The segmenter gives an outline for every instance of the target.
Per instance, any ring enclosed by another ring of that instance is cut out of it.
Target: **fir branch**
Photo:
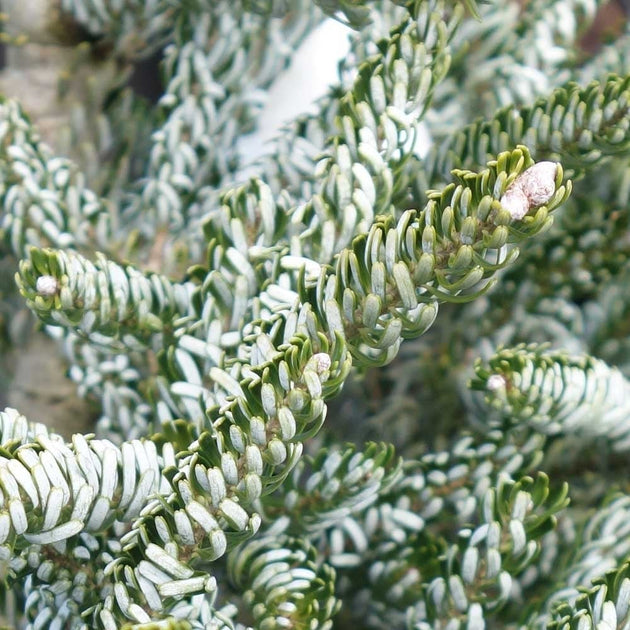
[[[555,611],[553,621],[546,626],[550,630],[594,630],[598,628],[624,628],[630,620],[630,610],[628,594],[630,590],[630,564],[625,563],[616,570],[611,571],[596,581],[594,586],[585,592],[573,603],[567,602],[558,605]]]
[[[115,244],[112,240],[113,220],[105,203],[86,187],[84,177],[73,163],[66,159],[53,156],[51,150],[41,142],[29,119],[15,102],[2,98],[0,102],[0,159],[3,165],[0,175],[0,203],[3,209],[0,219],[0,235],[18,257],[25,256],[31,246],[43,247],[48,246],[70,249],[83,248],[92,246],[114,248]]]
[[[337,251],[348,245],[355,234],[367,229],[377,213],[388,211],[392,189],[404,188],[404,181],[392,180],[380,153],[389,153],[389,162],[394,164],[405,160],[398,130],[387,135],[386,127],[392,130],[398,125],[409,126],[407,132],[411,133],[414,118],[418,118],[438,75],[432,70],[448,65],[446,47],[449,35],[456,27],[459,18],[457,13],[448,24],[443,21],[441,3],[420,3],[414,10],[414,14],[392,33],[391,41],[384,43],[385,50],[364,65],[361,75],[345,96],[342,110],[346,112],[346,129],[350,129],[353,119],[360,120],[359,111],[376,125],[345,139],[339,135],[330,141],[330,153],[319,168],[329,174],[320,194],[316,194],[306,206],[297,203],[292,209],[283,196],[274,201],[267,186],[254,179],[247,187],[224,192],[221,211],[209,217],[204,229],[209,248],[203,294],[214,293],[221,300],[231,292],[220,289],[237,283],[237,275],[245,275],[249,292],[227,306],[243,308],[258,291],[263,282],[251,282],[261,272],[265,281],[275,280],[275,272],[270,275],[270,267],[277,270],[277,262],[262,266],[260,245],[265,246],[268,257],[290,243],[294,254],[315,259],[318,263],[330,263]],[[232,268],[228,270],[223,281],[218,274],[208,271],[225,269],[223,263],[231,248],[238,250],[239,268],[250,266],[249,274],[236,274]],[[391,115],[398,121],[391,127],[392,120],[380,108],[390,102]],[[376,139],[381,136],[390,138],[389,148],[376,145]],[[231,317],[231,329],[240,329],[240,316]],[[201,277],[205,270],[201,267],[194,270],[195,277]],[[260,268],[256,275],[251,268],[255,265]],[[423,39],[433,43],[430,50]],[[376,168],[370,159],[379,161]],[[351,170],[350,161],[357,163]],[[276,250],[269,250],[273,242]]]
[[[55,433],[49,434],[44,425],[30,424],[13,409],[0,412],[0,441],[3,451],[1,471],[3,490],[0,518],[2,522],[1,541],[8,551],[24,548],[25,544],[55,545],[85,530],[93,532],[102,531],[115,520],[128,521],[136,517],[145,506],[146,497],[163,492],[165,480],[162,476],[162,469],[176,464],[172,445],[166,443],[159,454],[153,442],[127,442],[119,449],[109,442],[75,435],[71,446]]]
[[[453,65],[448,77],[438,88],[434,107],[427,117],[427,124],[436,143],[441,144],[462,121],[481,116],[492,116],[499,107],[528,105],[538,97],[543,97],[554,87],[576,78],[573,68],[579,61],[579,40],[597,17],[597,10],[606,3],[592,0],[566,0],[550,3],[545,0],[528,1],[526,9],[517,3],[485,3],[480,8],[480,21],[467,20],[453,42]],[[606,72],[600,72],[594,78],[604,77]],[[613,70],[619,72],[620,65]]]
[[[461,20],[461,11],[448,12],[441,1],[416,3],[410,13],[380,45],[378,54],[364,62],[352,87],[340,95],[338,131],[327,142],[326,150],[320,159],[315,175],[322,183],[306,205],[297,204],[288,212],[292,218],[284,242],[296,241],[302,254],[322,263],[330,263],[335,253],[348,246],[353,236],[367,229],[376,215],[390,213],[392,203],[399,205],[406,185],[403,167],[412,149],[415,130],[430,100],[432,91],[449,66],[448,42]],[[230,194],[229,190],[223,196],[236,218],[240,218]],[[266,186],[256,183],[252,185],[254,195]],[[333,109],[328,115],[337,114]]]
[[[62,337],[63,350],[71,365],[67,376],[76,384],[78,396],[100,402],[102,414],[96,423],[95,432],[98,438],[106,438],[117,444],[124,440],[136,439],[149,436],[154,420],[154,409],[148,402],[149,397],[154,394],[158,384],[153,384],[158,377],[142,367],[150,365],[149,357],[152,351],[138,341],[138,347],[134,349],[130,347],[130,336],[125,337],[128,354],[119,353],[115,339],[98,337],[95,333],[88,338],[57,327],[48,327],[47,332],[52,337]]]
[[[339,115],[341,97],[350,89],[355,80],[355,70],[370,59],[380,55],[379,43],[385,40],[396,26],[403,22],[407,14],[407,9],[393,4],[388,0],[381,0],[377,9],[372,12],[370,28],[354,32],[350,37],[350,49],[347,56],[339,62],[339,83],[331,87],[328,93],[317,102],[315,112],[299,116],[284,127],[273,140],[273,148],[252,166],[256,174],[269,185],[275,194],[288,193],[293,201],[292,205],[298,205],[299,201],[311,198],[318,190],[320,183],[317,174],[317,163],[334,142],[343,143]],[[391,83],[384,85],[387,102],[392,100],[390,90]]]
[[[310,334],[321,327],[329,330],[330,338],[339,333],[345,337],[353,354],[365,364],[383,364],[393,359],[402,338],[423,334],[433,322],[439,301],[469,301],[490,287],[487,283],[480,288],[475,286],[515,260],[516,249],[503,259],[504,245],[538,233],[549,226],[548,210],[567,198],[571,185],[561,186],[562,169],[558,166],[549,205],[539,207],[534,215],[510,226],[511,216],[497,200],[531,161],[526,150],[518,149],[500,156],[490,169],[477,175],[465,172],[457,173],[462,183],[435,194],[421,213],[409,211],[396,223],[392,218],[379,219],[366,235],[357,238],[351,248],[340,254],[334,272],[302,256],[282,256],[273,248],[267,250],[272,254],[271,281],[286,272],[286,278],[297,290],[289,291],[285,283],[271,284],[252,304],[247,302],[246,295],[254,274],[246,275],[241,290],[234,277],[215,271],[206,275],[202,287],[208,324],[219,318],[205,296],[214,288],[227,298],[220,309],[232,313],[233,326],[242,318],[246,321],[258,318],[266,320],[259,325],[244,327],[241,334],[254,340],[256,335],[274,329],[277,337],[287,342],[297,330],[297,321],[305,321]],[[263,221],[258,224],[265,235],[263,243],[271,241],[275,232],[274,216],[282,218],[278,208],[266,193],[260,204]],[[250,249],[243,237],[249,230],[231,220],[229,239],[238,238],[238,247],[250,255],[266,254],[258,248]],[[256,364],[259,360],[249,356],[246,344],[241,346],[239,360]],[[173,365],[173,380],[186,380],[186,374]],[[201,392],[193,387],[187,397],[196,400]],[[292,311],[297,303],[306,305],[299,316]],[[245,256],[238,255],[242,269],[247,270]],[[218,340],[221,329],[214,325],[213,338]],[[254,208],[250,202],[240,204],[240,209]],[[193,273],[203,279],[204,271],[201,267]],[[266,361],[271,354],[264,351],[259,361]],[[290,314],[286,322],[278,313],[284,311]],[[238,293],[229,293],[228,286],[237,286]],[[267,305],[268,311],[260,310],[260,304]],[[218,404],[225,397],[219,393]]]
[[[456,10],[446,23],[442,17],[443,5],[438,3],[416,3],[413,15],[394,31],[387,48],[367,64],[352,89],[345,95],[343,107],[361,120],[360,112],[378,121],[378,129],[367,126],[365,132],[348,138],[332,139],[333,153],[320,167],[330,174],[321,194],[314,195],[310,203],[283,210],[284,202],[274,204],[265,185],[253,180],[248,189],[224,193],[224,207],[230,214],[216,213],[204,228],[209,242],[209,262],[202,289],[207,306],[203,320],[192,335],[186,335],[187,340],[201,335],[213,345],[209,362],[216,364],[226,345],[215,321],[227,319],[222,313],[233,311],[230,319],[232,328],[238,328],[241,318],[256,319],[264,313],[256,296],[257,289],[252,268],[256,264],[268,282],[274,282],[283,269],[278,264],[278,250],[284,243],[276,241],[276,248],[265,252],[248,246],[264,243],[269,246],[269,237],[285,224],[287,213],[291,218],[287,238],[296,257],[313,259],[326,264],[357,232],[366,230],[377,212],[390,212],[398,190],[405,190],[406,176],[403,169],[391,175],[381,154],[390,156],[391,165],[404,164],[409,148],[405,149],[397,134],[381,147],[377,142],[377,136],[390,137],[386,114],[392,114],[395,125],[404,120],[396,113],[403,106],[412,120],[422,114],[432,87],[448,58],[445,47],[461,16]],[[223,262],[231,253],[230,245],[241,252],[237,257],[247,274],[236,274],[232,268],[223,276]],[[200,392],[194,388],[184,393],[184,405],[198,408],[192,413],[196,421],[203,416],[203,410],[189,399],[199,399]],[[225,337],[233,348],[239,341],[240,333],[230,331]],[[401,83],[401,76],[412,76],[416,94]],[[283,288],[275,294],[284,295],[282,307],[295,300]],[[280,307],[269,289],[264,296],[264,302]],[[384,75],[368,80],[370,68]],[[204,267],[194,269],[194,276],[202,279]],[[251,212],[257,205],[260,209],[262,222]],[[393,105],[384,112],[380,111],[390,97]],[[218,302],[207,302],[208,293],[213,293]],[[264,256],[273,257],[263,268]],[[353,117],[348,117],[346,127],[350,129]],[[350,160],[356,160],[356,168],[350,169]],[[351,169],[356,182],[348,180]],[[237,292],[230,291],[229,286],[237,286]],[[427,43],[432,43],[432,51],[427,50]],[[416,60],[425,60],[419,67]],[[224,247],[217,248],[215,240]],[[194,355],[190,361],[199,361]]]
[[[334,272],[302,256],[284,256],[279,265],[287,271],[305,270],[293,298],[284,288],[285,302],[290,308],[295,302],[312,305],[313,311],[307,318],[316,317],[321,323],[306,325],[330,327],[331,334],[343,334],[353,353],[367,363],[386,363],[396,352],[402,336],[409,337],[421,335],[432,324],[438,301],[471,301],[489,287],[478,284],[512,262],[516,254],[515,249],[503,259],[504,245],[537,234],[549,226],[549,212],[569,196],[570,185],[560,185],[563,170],[558,165],[553,186],[555,193],[534,214],[514,223],[508,210],[503,208],[497,199],[532,161],[524,147],[501,155],[488,169],[478,174],[463,171],[456,173],[462,184],[452,184],[440,193],[431,193],[429,203],[421,212],[407,211],[397,222],[389,217],[379,217],[366,234],[355,238],[351,248],[340,252]],[[261,331],[275,325],[276,317],[262,325]],[[291,336],[295,323],[283,332],[286,340]],[[273,284],[266,291],[271,299]]]
[[[340,341],[327,351],[313,354],[310,342],[295,337],[280,356],[285,360],[272,362],[248,384],[233,383],[241,391],[222,412],[222,418],[216,418],[214,435],[206,432],[192,445],[193,451],[181,461],[170,482],[174,491],[167,499],[148,508],[123,541],[126,550],[111,567],[116,583],[121,583],[129,567],[135,567],[141,558],[158,564],[165,553],[175,553],[182,580],[177,591],[163,593],[165,599],[214,588],[212,576],[204,572],[196,574],[183,563],[197,559],[213,560],[222,556],[225,550],[255,533],[260,525],[260,516],[245,509],[280,483],[296,462],[301,450],[300,440],[319,429],[325,414],[324,400],[339,388],[349,369],[349,361]],[[97,616],[116,614],[110,607],[114,606],[126,617],[136,618],[135,601],[143,601],[142,591],[130,585],[123,585],[124,596],[97,611]],[[281,400],[271,402],[276,395],[272,383],[284,390]],[[163,547],[151,542],[159,530]],[[226,450],[221,454],[217,447],[220,442]]]
[[[341,133],[330,142],[328,155],[324,154],[317,170],[322,183],[319,193],[303,211],[300,220],[308,238],[302,239],[302,254],[324,263],[326,251],[311,250],[307,244],[329,238],[324,231],[320,237],[313,229],[313,221],[319,219],[322,232],[343,221],[334,232],[333,253],[348,245],[353,235],[364,231],[375,215],[391,213],[392,205],[399,207],[407,185],[406,163],[413,151],[418,125],[430,102],[434,89],[446,73],[450,62],[448,43],[463,17],[457,5],[451,13],[441,2],[413,4],[409,17],[393,30],[387,43],[382,42],[380,54],[362,64],[353,88],[340,99],[339,122]],[[348,225],[349,217],[354,217],[354,226]]]
[[[536,159],[560,159],[569,174],[578,174],[607,158],[625,153],[630,145],[630,77],[611,76],[603,83],[595,82],[583,89],[574,83],[555,90],[547,97],[541,97],[530,108],[509,106],[501,110],[491,119],[470,124],[431,150],[425,161],[422,177],[431,185],[435,185],[453,168],[472,167],[486,162],[489,156],[521,142],[527,145]]]
[[[164,63],[165,92],[159,103],[164,122],[154,135],[145,174],[125,197],[123,211],[126,220],[139,229],[144,239],[151,240],[160,229],[166,229],[190,248],[189,259],[198,261],[201,246],[198,230],[190,228],[200,217],[217,206],[217,190],[233,179],[239,163],[236,141],[238,136],[250,130],[262,105],[260,93],[286,66],[294,49],[319,17],[309,10],[310,0],[300,0],[284,20],[266,21],[227,7],[206,12],[200,21],[196,14],[179,21],[175,33],[176,42],[166,47]],[[217,39],[226,43],[220,47],[214,46]]]
[[[474,529],[467,528],[460,532],[461,542],[451,547],[445,554],[443,572],[428,583],[425,598],[428,618],[415,621],[413,628],[420,630],[443,627],[449,620],[453,628],[481,628],[485,626],[484,618],[505,604],[509,596],[513,577],[522,572],[535,558],[539,550],[539,538],[555,525],[555,515],[567,505],[567,486],[555,491],[550,491],[547,477],[540,473],[536,479],[525,477],[515,483],[499,479],[498,484],[485,493],[480,525]]]
[[[96,332],[109,337],[119,337],[124,344],[124,337],[128,334],[141,340],[157,332],[167,332],[169,327],[177,326],[177,321],[190,315],[190,297],[192,290],[191,285],[174,283],[163,276],[150,273],[145,275],[130,266],[123,267],[98,254],[95,264],[76,253],[31,248],[28,259],[21,262],[18,285],[29,306],[45,323],[75,329],[85,335]]]
[[[2,176],[4,181],[0,198],[3,209],[1,233],[18,256],[28,256],[32,245],[43,247],[51,245],[69,250],[86,251],[96,246],[118,257],[118,227],[113,205],[98,197],[86,187],[83,176],[72,162],[63,158],[52,157],[52,151],[41,142],[29,119],[16,104],[10,101],[3,101],[1,116],[5,119],[2,146],[4,151]],[[106,406],[111,414],[113,405],[121,410],[117,418],[109,417],[108,424],[118,425],[120,419],[125,425],[125,414],[134,416],[141,421],[136,428],[141,434],[148,423],[146,400],[139,400],[138,392],[130,395],[129,387],[116,385],[112,377],[107,387],[109,402]],[[94,353],[107,354],[111,357],[112,349],[120,352],[121,343],[101,335],[95,348],[77,349],[86,342],[80,342],[70,332],[66,332],[65,348],[71,360],[79,354]],[[144,373],[148,371],[144,358],[136,355],[134,368]],[[83,395],[100,394],[93,379],[84,391]],[[154,288],[156,298],[168,291],[169,283],[161,287],[159,282]],[[52,337],[60,338],[59,329],[49,328]],[[139,345],[128,336],[124,339],[127,345]],[[75,366],[72,377],[77,378],[79,366]],[[102,374],[98,380],[100,384],[105,379]],[[93,313],[86,316],[89,321]],[[140,410],[137,415],[132,409]],[[31,291],[32,298],[37,296]]]
[[[543,629],[547,627],[552,617],[558,617],[561,610],[566,610],[567,605],[573,606],[580,597],[580,592],[592,588],[592,582],[599,580],[608,573],[617,569],[626,561],[630,551],[630,529],[629,522],[630,498],[626,495],[617,495],[611,497],[586,518],[578,539],[580,543],[575,550],[573,556],[560,573],[555,591],[548,595],[545,602],[528,623],[530,627]]]
[[[286,532],[293,535],[307,534],[310,540],[317,540],[327,529],[348,524],[347,534],[353,538],[354,547],[365,552],[369,544],[360,527],[350,527],[355,514],[366,510],[394,485],[401,482],[401,463],[394,458],[394,450],[389,444],[367,444],[360,452],[355,446],[349,446],[342,450],[324,448],[314,458],[303,458],[277,492],[263,499],[262,505],[265,518],[273,520],[285,515],[290,519]],[[341,549],[337,558],[331,546],[329,562],[334,566],[343,566],[346,548]]]
[[[455,537],[458,529],[474,521],[486,497],[486,491],[500,479],[519,478],[523,472],[535,469],[541,457],[544,441],[537,435],[529,436],[495,433],[476,440],[470,437],[459,440],[447,451],[425,455],[420,462],[407,462],[402,471],[392,465],[390,449],[369,444],[364,454],[349,446],[342,453],[323,449],[312,461],[302,463],[275,494],[263,499],[264,515],[272,521],[285,514],[290,518],[286,531],[307,532],[322,557],[339,571],[344,598],[352,597],[352,606],[365,611],[364,624],[372,625],[374,618],[391,620],[411,614],[418,615],[428,568],[434,565],[445,547],[433,535]]]
[[[45,627],[60,623],[73,630],[89,630],[82,612],[103,599],[112,596],[112,584],[104,574],[104,568],[120,552],[121,546],[118,540],[124,528],[113,526],[108,530],[96,535],[85,532],[55,545],[30,545],[11,561],[13,573],[12,580],[17,580],[24,592],[24,613],[32,628]]]
[[[573,434],[586,438],[600,436],[609,440],[614,448],[622,451],[628,449],[627,420],[630,415],[629,405],[630,385],[617,369],[589,356],[570,357],[565,352],[549,352],[544,347],[518,346],[513,349],[504,349],[495,354],[485,367],[480,361],[476,365],[476,378],[471,381],[470,388],[483,391],[486,408],[485,422],[491,425],[501,426],[525,423],[536,430],[549,435]],[[488,415],[488,409],[496,413]]]
[[[228,556],[228,567],[230,578],[244,594],[244,601],[251,611],[258,628],[307,627],[316,630],[326,630],[332,627],[331,617],[338,611],[340,603],[335,596],[335,571],[326,564],[317,561],[317,552],[306,540],[293,538],[277,533],[269,532],[234,549]]]
[[[382,627],[378,620],[387,619],[424,618],[426,614],[424,594],[428,577],[439,573],[439,557],[446,553],[447,543],[456,539],[459,530],[477,521],[488,491],[501,480],[516,479],[537,468],[545,441],[539,436],[519,435],[515,432],[502,434],[497,431],[476,439],[470,436],[455,440],[448,451],[429,453],[420,460],[405,462],[401,480],[379,492],[378,497],[366,507],[358,506],[347,516],[342,516],[314,539],[321,552],[338,571],[346,599],[352,597],[353,607],[366,611],[370,626]],[[368,581],[361,577],[367,573]]]
[[[501,253],[504,245],[538,233],[549,225],[548,210],[554,208],[566,198],[570,189],[560,185],[562,170],[558,167],[554,187],[556,191],[548,206],[542,206],[522,223],[511,225],[511,214],[496,200],[514,181],[523,168],[530,164],[528,154],[523,148],[501,155],[487,170],[477,174],[462,171],[456,174],[462,182],[458,187],[452,184],[440,193],[432,193],[425,209],[418,214],[408,210],[397,223],[390,219],[379,220],[366,235],[357,237],[349,250],[340,254],[334,276],[320,275],[311,299],[321,318],[344,333],[352,353],[373,365],[391,360],[391,350],[397,350],[401,336],[411,337],[423,334],[433,322],[437,303],[441,301],[459,302],[474,299],[490,287],[479,283],[513,261],[514,251],[503,259]],[[331,298],[338,300],[338,311],[329,303]],[[349,339],[356,335],[354,343]]]

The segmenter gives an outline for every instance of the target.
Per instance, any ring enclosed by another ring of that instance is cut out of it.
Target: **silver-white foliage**
[[[0,103],[0,140],[4,166],[0,183],[0,196],[4,210],[0,216],[0,232],[10,244],[14,254],[19,257],[25,256],[30,246],[45,247],[74,248],[91,244],[107,249],[114,246],[112,230],[115,220],[106,205],[86,185],[85,178],[71,161],[54,155],[49,147],[43,143],[18,104],[13,101],[3,99]]]
[[[439,10],[441,2],[433,2],[419,7],[418,20],[406,20],[400,40],[385,53],[382,72],[370,82],[369,91],[356,106],[362,121],[358,131],[349,114],[343,117],[337,143],[331,140],[314,173],[322,180],[317,186],[317,191],[308,202],[292,206],[286,195],[275,196],[269,186],[256,178],[241,189],[233,190],[224,200],[224,207],[208,216],[210,233],[217,232],[226,243],[225,248],[217,248],[213,271],[205,279],[201,289],[205,302],[201,320],[182,335],[179,342],[179,370],[186,361],[192,375],[194,363],[200,373],[206,372],[209,364],[221,368],[226,358],[230,358],[242,338],[260,332],[255,325],[241,329],[240,321],[269,320],[275,311],[296,309],[296,286],[300,268],[305,267],[309,281],[313,281],[340,250],[349,245],[356,233],[367,230],[379,212],[388,213],[392,195],[389,169],[406,158],[413,150],[413,144],[402,140],[412,138],[422,117],[433,79],[432,68],[442,60],[448,42]],[[193,419],[203,418],[203,406],[214,400],[220,404],[228,389],[220,385],[212,394],[197,378],[191,385],[183,370],[182,378],[170,389],[174,400],[179,399]],[[286,319],[285,339],[306,325],[296,311]],[[263,277],[268,286],[260,292],[261,280],[253,269],[263,263],[268,271]],[[239,366],[235,365],[223,373],[223,380],[238,380]],[[250,363],[249,346],[241,344],[237,360]],[[446,31],[455,30],[462,14],[457,13],[450,18]],[[278,227],[288,219],[288,229],[279,237]],[[233,314],[225,327],[226,317],[218,314],[227,311]],[[217,383],[218,369],[209,375]],[[194,338],[206,343],[205,349]],[[186,343],[192,350],[186,350],[181,341]]]
[[[482,423],[491,426],[495,423],[526,423],[535,430],[548,435],[575,435],[585,440],[597,437],[605,438],[618,451],[626,451],[630,446],[630,384],[620,371],[602,361],[588,357],[577,357],[569,358],[562,354],[545,353],[535,349],[521,348],[501,351],[490,360],[490,364],[498,366],[489,377],[484,377],[486,410],[478,409],[485,416],[480,418]],[[499,368],[500,357],[504,355],[508,362],[511,353],[522,358],[522,363],[514,370]]]
[[[10,536],[22,536],[28,543],[44,545],[52,544],[63,550],[65,540],[83,531],[99,531],[114,520],[130,520],[136,517],[145,506],[147,496],[167,492],[169,487],[161,472],[164,467],[175,464],[173,447],[167,444],[159,454],[153,443],[134,440],[117,447],[107,440],[86,439],[80,434],[75,435],[71,444],[67,444],[59,435],[50,432],[42,425],[30,423],[13,408],[0,412],[0,443],[7,444],[17,441],[21,444],[12,457],[0,459],[0,474],[3,489],[0,495],[0,542],[7,545]],[[43,520],[34,522],[37,514]]]
[[[296,47],[311,27],[321,19],[321,15],[313,10],[311,1],[300,0],[284,20],[272,19],[248,13],[225,3],[199,15],[195,14],[179,23],[176,41],[165,48],[163,66],[166,81],[165,92],[159,103],[165,123],[154,134],[146,175],[123,201],[125,221],[135,225],[150,239],[161,229],[178,234],[191,250],[190,254],[196,261],[204,254],[200,222],[202,215],[217,211],[219,189],[234,177],[239,163],[235,142],[239,136],[252,128],[265,100],[265,90],[288,63]]]
[[[567,601],[573,604],[582,591],[591,587],[593,579],[601,577],[618,566],[630,556],[630,496],[621,495],[614,498],[588,516],[579,539],[580,543],[573,558],[569,560],[566,567],[559,577],[558,588],[547,598],[542,613],[532,621],[530,627],[539,630],[543,630],[549,621],[551,612],[557,603]]]
[[[600,4],[599,0],[563,0],[551,3],[541,0],[528,3],[526,9],[517,3],[504,3],[494,2],[479,4],[480,21],[468,20],[457,34],[453,43],[453,73],[437,90],[435,108],[427,115],[427,123],[437,138],[443,137],[446,132],[461,125],[461,120],[469,120],[481,114],[490,115],[499,107],[514,103],[529,104],[537,97],[543,95],[572,78],[570,67],[575,44],[586,25],[592,21]]]

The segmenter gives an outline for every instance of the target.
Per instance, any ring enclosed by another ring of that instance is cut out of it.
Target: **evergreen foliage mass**
[[[68,377],[94,412],[85,434],[63,435],[64,429],[10,407],[0,412],[0,598],[8,627],[35,629],[365,629],[445,630],[499,628],[571,630],[630,628],[630,371],[628,325],[630,310],[630,23],[619,17],[613,34],[585,43],[605,3],[594,0],[539,0],[478,3],[473,0],[241,0],[206,2],[62,0],[54,6],[81,31],[92,50],[127,65],[159,53],[163,93],[155,106],[128,88],[115,88],[96,113],[99,134],[73,129],[83,149],[66,158],[41,139],[36,122],[9,93],[0,100],[0,347],[8,358],[20,347],[25,304],[65,358]],[[252,163],[238,151],[238,140],[255,129],[266,91],[307,34],[329,15],[345,24],[352,44],[334,85],[313,111],[286,125],[265,156]]]

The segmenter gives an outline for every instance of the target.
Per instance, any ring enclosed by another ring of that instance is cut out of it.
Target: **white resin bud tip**
[[[36,282],[36,290],[39,295],[46,297],[51,297],[57,294],[59,287],[57,279],[54,277],[49,275],[45,275],[39,277]]]
[[[500,200],[501,205],[508,210],[513,220],[520,220],[527,214],[530,208],[529,202],[524,192],[519,187],[511,186],[503,195]]]
[[[315,359],[317,373],[321,373],[330,369],[331,365],[331,360],[329,355],[325,353],[318,353],[313,356],[314,361]]]
[[[331,359],[329,355],[325,353],[321,352],[313,355],[306,364],[305,369],[313,370],[319,375],[321,380],[322,375],[326,375],[331,366]]]
[[[557,162],[543,161],[533,165],[518,176],[501,198],[500,202],[503,207],[509,211],[513,219],[518,220],[522,219],[531,208],[543,205],[553,197],[556,187],[555,181],[558,167]]]
[[[487,389],[491,391],[497,391],[506,387],[506,380],[504,376],[500,374],[492,374],[487,381]]]

